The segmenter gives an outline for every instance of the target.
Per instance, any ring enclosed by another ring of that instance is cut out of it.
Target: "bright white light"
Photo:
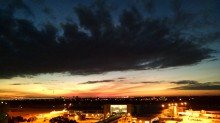
[[[127,113],[127,105],[110,105],[110,110],[111,114],[113,112],[119,113],[120,112]]]

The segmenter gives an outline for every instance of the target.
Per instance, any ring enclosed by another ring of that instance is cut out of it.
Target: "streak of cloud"
[[[172,82],[173,84],[182,85],[174,88],[171,89],[184,90],[220,90],[220,82],[206,82],[200,83],[196,81],[187,80],[187,82],[185,79],[184,81],[174,82]]]
[[[101,83],[105,83],[114,82],[114,80],[101,80],[99,81],[89,81],[81,83],[79,84],[92,84]]]

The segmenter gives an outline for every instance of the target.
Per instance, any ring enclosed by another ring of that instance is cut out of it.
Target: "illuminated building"
[[[132,105],[130,104],[108,104],[104,105],[104,112],[103,110],[104,114],[105,119],[106,118],[110,116],[110,115],[119,114],[125,114],[130,113],[131,115],[132,111]]]

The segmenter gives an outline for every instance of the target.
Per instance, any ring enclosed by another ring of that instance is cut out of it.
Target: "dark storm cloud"
[[[61,23],[61,30],[58,30],[53,24],[47,23],[40,29],[34,26],[33,22],[25,19],[16,19],[13,15],[16,9],[9,9],[11,5],[14,8],[22,8],[31,14],[30,10],[22,0],[12,0],[13,2],[4,8],[0,10],[0,78],[8,78],[18,76],[28,76],[43,73],[66,72],[73,74],[79,74],[83,75],[92,74],[97,74],[112,71],[139,70],[173,67],[196,64],[205,59],[211,58],[214,51],[202,43],[195,42],[196,39],[201,39],[203,35],[195,37],[190,35],[185,36],[179,27],[183,28],[185,24],[192,25],[197,19],[184,15],[180,20],[177,12],[174,17],[155,18],[153,17],[144,17],[135,6],[125,10],[123,10],[119,15],[118,24],[116,27],[112,20],[111,10],[107,8],[104,2],[96,2],[93,7],[80,5],[76,6],[74,10],[79,20],[79,25],[74,23]],[[58,32],[63,32],[63,35],[62,35]],[[209,34],[203,36],[208,37]],[[184,22],[181,21],[186,18]],[[210,40],[208,38],[204,40]]]
[[[44,13],[53,19],[56,19],[56,17],[53,13],[53,10],[50,8],[46,6],[42,9],[43,13]]]
[[[8,12],[4,14],[13,14],[15,10],[21,9],[19,10],[24,10],[24,13],[27,15],[32,15],[33,17],[33,14],[30,8],[25,4],[23,0],[1,0],[0,3],[0,7],[5,9],[5,12]]]
[[[45,0],[32,0],[32,2],[36,3],[41,4],[45,2]]]
[[[103,83],[114,82],[114,80],[102,80],[98,81],[89,81],[81,83],[79,84],[90,84]]]
[[[180,85],[180,84],[183,86],[176,87],[171,89],[184,90],[220,90],[220,82],[206,82],[200,83],[196,81],[192,81],[188,80],[187,81],[184,82],[184,81],[177,83],[179,82],[173,83],[176,84]],[[187,82],[188,81],[188,84]]]

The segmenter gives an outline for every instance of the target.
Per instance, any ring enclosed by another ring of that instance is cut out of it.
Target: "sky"
[[[219,11],[220,0],[166,0],[92,0],[0,0],[0,98],[41,97],[56,97],[63,96],[70,97],[74,96],[91,97],[157,96],[181,96],[204,95],[220,95],[220,18]]]

